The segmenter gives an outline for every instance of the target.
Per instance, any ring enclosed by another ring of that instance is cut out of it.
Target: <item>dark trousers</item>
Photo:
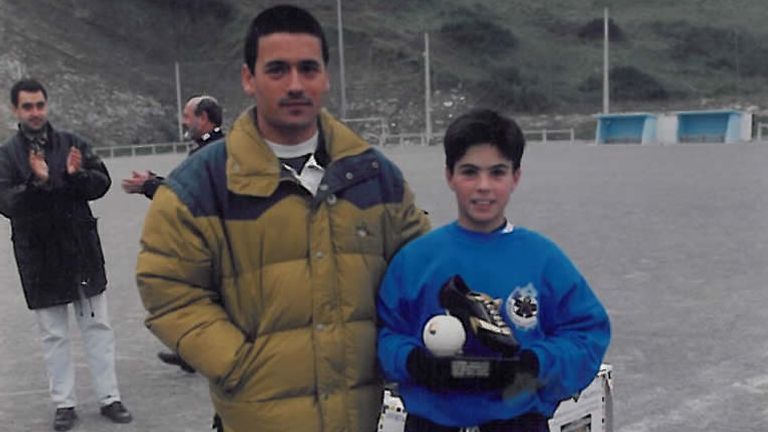
[[[478,427],[481,432],[550,432],[548,425],[548,420],[542,415],[535,413],[529,413],[511,419],[495,421],[483,424]],[[459,432],[462,428],[443,426],[432,422],[422,417],[408,414],[405,426],[405,432]]]
[[[224,432],[222,420],[218,414],[215,414],[213,420],[212,427],[210,428],[218,432]]]

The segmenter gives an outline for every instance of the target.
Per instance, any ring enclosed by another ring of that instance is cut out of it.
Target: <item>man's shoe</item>
[[[181,358],[178,354],[166,352],[158,352],[158,357],[163,363],[179,366],[183,370],[189,373],[196,373],[195,369],[193,368]]]
[[[132,420],[132,416],[130,413],[120,401],[116,401],[108,405],[100,407],[100,412],[102,416],[109,418],[112,422],[117,423],[130,423]]]
[[[76,421],[77,417],[74,407],[70,407],[66,408],[57,408],[55,414],[53,425],[53,429],[56,431],[67,431],[71,429],[74,425]]]

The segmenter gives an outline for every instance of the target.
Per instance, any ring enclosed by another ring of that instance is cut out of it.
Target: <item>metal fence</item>
[[[136,145],[105,147],[98,147],[93,150],[99,157],[104,158],[141,156],[159,154],[187,153],[189,149],[189,143],[169,142],[163,143],[156,143]]]
[[[101,147],[95,148],[94,152],[102,158],[143,156],[161,154],[167,154],[188,153],[190,143],[168,142],[157,143],[123,146]],[[377,135],[365,134],[366,140],[374,146],[414,146],[441,145],[444,132],[435,132],[428,137],[426,133],[408,133],[392,134],[384,133]],[[540,142],[545,144],[549,142],[564,142],[575,143],[575,133],[573,129],[542,129],[540,130],[527,130],[523,132],[529,142]]]

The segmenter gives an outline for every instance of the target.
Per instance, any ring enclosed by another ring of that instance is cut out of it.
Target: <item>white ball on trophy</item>
[[[466,333],[460,320],[450,315],[436,315],[429,320],[425,325],[423,331],[423,340],[426,347],[433,355],[440,357],[451,356],[460,352],[466,340]]]

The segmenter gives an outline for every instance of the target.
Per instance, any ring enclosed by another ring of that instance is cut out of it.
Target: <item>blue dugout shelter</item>
[[[601,114],[596,116],[597,120],[596,141],[597,144],[617,144],[632,143],[643,144],[655,141],[657,122],[656,115],[649,113],[617,113],[615,114]]]
[[[745,137],[743,133],[746,116],[751,114],[742,111],[730,110],[713,110],[711,111],[684,111],[676,113],[678,119],[677,140],[682,143],[732,143],[750,139],[749,135]]]

